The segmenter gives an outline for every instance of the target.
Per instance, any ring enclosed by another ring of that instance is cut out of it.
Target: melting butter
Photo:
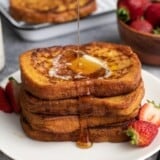
[[[58,75],[56,69],[52,68],[49,70],[49,77],[53,78],[51,77],[53,77],[64,80],[71,80],[72,78],[72,77],[68,75],[65,75],[61,76],[63,75]]]
[[[52,78],[53,77],[60,79],[67,80],[69,80],[73,78],[69,75],[62,75],[58,74],[59,70],[59,67],[60,69],[61,65],[64,65],[60,63],[60,60],[62,56],[60,53],[57,57],[53,58],[52,63],[53,67],[49,69],[48,74],[50,75],[48,76]]]
[[[65,80],[78,79],[80,79],[90,77],[90,75],[96,74],[97,78],[109,77],[111,74],[111,72],[107,64],[107,62],[102,60],[102,59],[83,53],[83,55],[81,52],[80,56],[78,56],[70,61],[68,61],[64,64],[60,63],[61,55],[58,56],[53,59],[53,66],[49,71],[49,77],[53,77]],[[100,73],[103,69],[103,75],[99,76],[99,71]],[[63,74],[62,75],[64,69],[67,69],[67,71]],[[58,73],[62,72],[61,74]],[[77,52],[76,53],[77,55]]]
[[[69,67],[76,73],[83,75],[89,75],[94,73],[98,71],[103,68],[106,71],[105,76],[110,76],[108,75],[110,72],[106,62],[98,58],[92,56],[90,55],[84,54],[80,57],[79,57],[72,61],[70,66]]]

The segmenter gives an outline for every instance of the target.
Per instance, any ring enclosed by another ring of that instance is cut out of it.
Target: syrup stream
[[[80,5],[79,0],[77,0],[77,37],[78,49],[77,47],[78,56],[79,58],[79,53],[80,39]]]
[[[80,56],[80,48],[79,50],[80,42],[80,4],[79,0],[77,0],[77,57],[79,60]],[[79,68],[80,67],[80,63],[79,62],[77,67]]]
[[[80,133],[79,138],[77,142],[78,143],[76,143],[79,148],[89,148],[93,145],[92,144],[89,139],[89,136],[87,126],[87,122],[83,122],[83,120],[81,120],[81,114],[79,119],[80,121]],[[80,42],[80,5],[79,0],[77,0],[77,45],[78,43],[77,50],[77,58],[81,57],[80,56],[80,48],[79,50]],[[80,61],[78,64],[78,67],[80,67]]]

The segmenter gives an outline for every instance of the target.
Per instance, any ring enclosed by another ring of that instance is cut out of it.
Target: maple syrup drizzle
[[[77,54],[78,56],[77,57],[79,58],[79,53],[80,39],[80,5],[79,0],[77,0],[77,41],[78,45],[77,50]]]
[[[91,142],[89,138],[88,127],[86,119],[82,116],[80,115],[79,119],[80,125],[80,133],[78,141],[76,143],[77,146],[82,149],[86,149],[92,147],[93,143]]]
[[[82,119],[81,116],[81,114],[79,119],[80,125],[80,133],[78,141],[76,143],[78,147],[84,149],[89,148],[93,145],[92,144],[89,139],[88,129],[86,120]],[[80,47],[79,49],[80,43],[80,7],[79,0],[77,0],[77,44],[78,42],[77,47],[77,56],[78,62],[77,67],[79,68],[81,64],[80,60],[79,60],[82,53],[80,53]]]
[[[80,131],[79,138],[76,143],[77,146],[82,149],[86,149],[92,147],[92,142],[90,142],[89,137],[88,128],[86,120],[81,117],[81,113],[79,119],[80,127]],[[79,0],[77,0],[77,44],[78,42],[77,51],[77,56],[78,62],[77,66],[79,69],[81,65],[82,65],[80,61],[80,58],[81,54],[85,54],[84,53],[80,53],[80,47],[79,49],[80,43],[80,7]]]

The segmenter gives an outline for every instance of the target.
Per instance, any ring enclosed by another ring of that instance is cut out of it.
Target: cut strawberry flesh
[[[154,105],[150,103],[147,103],[143,105],[140,111],[139,115],[139,119],[141,120],[150,122],[157,125],[158,126],[160,126],[160,108],[155,107]]]

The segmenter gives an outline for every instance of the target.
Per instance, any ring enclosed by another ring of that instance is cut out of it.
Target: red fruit
[[[158,132],[158,127],[155,125],[151,123],[144,121],[137,120],[137,121],[132,122],[129,126],[127,132],[126,130],[127,135],[131,138],[131,144],[132,144],[142,147],[148,146],[153,140],[156,136]]]
[[[160,125],[160,105],[157,105],[153,102],[155,101],[148,101],[148,103],[145,103],[141,108],[139,114],[139,120],[147,121],[156,125],[159,127]]]
[[[144,8],[143,6],[144,10],[144,11],[152,4],[151,0],[141,0],[143,4]]]
[[[118,3],[118,17],[125,22],[136,20],[138,18],[142,17],[146,8],[150,5],[151,1],[149,0],[119,0]]]
[[[0,110],[1,110],[7,113],[12,113],[12,111],[13,111],[11,106],[10,105],[6,96],[5,93],[4,89],[1,87],[0,88]]]
[[[134,21],[130,24],[131,27],[138,31],[143,32],[151,33],[153,30],[153,28],[151,24],[147,21],[143,19],[138,19]]]
[[[145,19],[151,23],[154,27],[159,26],[160,26],[160,3],[156,2],[158,3],[152,3],[147,9],[145,13]]]
[[[19,97],[20,85],[15,79],[11,78],[9,78],[9,81],[6,86],[5,91],[11,105],[12,106],[15,113],[19,113],[20,111]]]

